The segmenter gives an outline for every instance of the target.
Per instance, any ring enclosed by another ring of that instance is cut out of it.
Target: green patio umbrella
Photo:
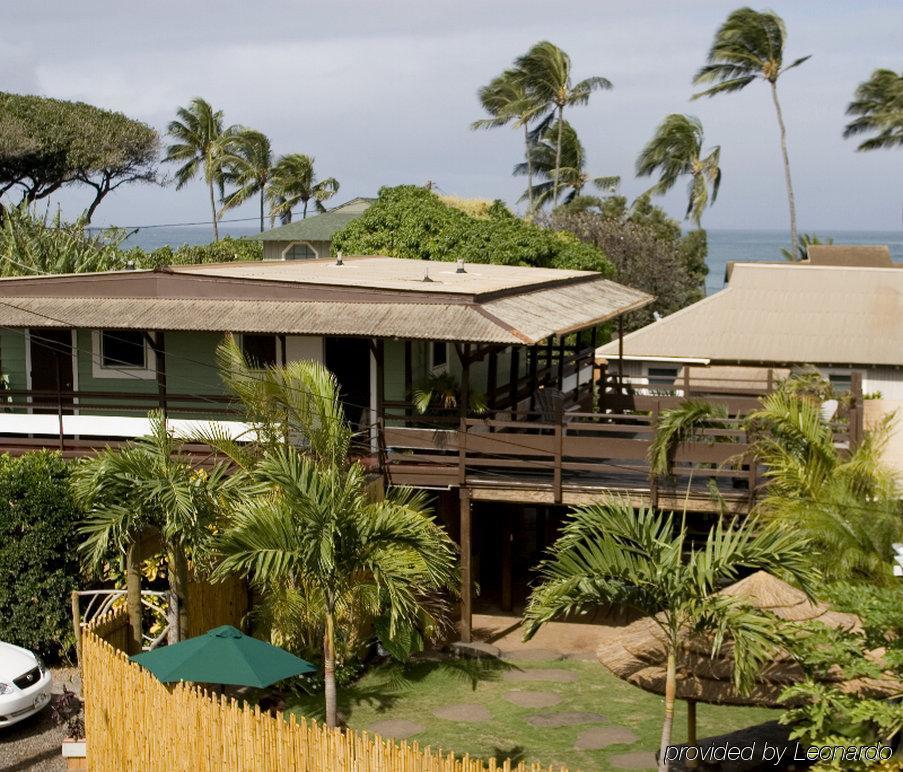
[[[135,655],[129,658],[150,671],[163,683],[186,681],[225,685],[265,687],[288,677],[313,672],[316,668],[311,664],[284,650],[258,639],[245,635],[234,627],[227,625],[211,629],[205,634],[170,645]]]

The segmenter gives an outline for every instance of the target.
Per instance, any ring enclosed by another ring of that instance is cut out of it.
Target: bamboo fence
[[[86,626],[82,641],[83,681],[88,762],[91,770],[158,772],[232,770],[297,770],[305,772],[465,772],[540,772],[548,768],[520,763],[484,761],[419,747],[417,743],[395,742],[365,732],[330,730],[315,721],[267,713],[183,683],[169,688],[133,662],[103,636],[117,634],[123,613],[120,609]]]

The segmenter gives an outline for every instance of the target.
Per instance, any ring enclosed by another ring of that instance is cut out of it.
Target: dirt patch
[[[572,671],[562,669],[550,668],[546,669],[538,668],[540,669],[516,670],[507,672],[503,675],[506,680],[524,682],[573,682],[577,680],[577,675]]]
[[[480,704],[474,703],[459,703],[443,706],[434,710],[433,713],[436,717],[451,721],[462,722],[482,722],[489,721],[493,718],[486,707]]]
[[[557,727],[577,725],[591,723],[602,723],[606,721],[605,717],[599,714],[584,712],[562,712],[558,713],[548,713],[531,716],[525,720],[535,727]]]
[[[389,719],[377,722],[368,727],[369,731],[377,734],[384,738],[388,738],[401,740],[424,731],[425,727],[424,725],[404,719]]]
[[[595,750],[602,749],[614,744],[629,744],[638,740],[637,735],[627,728],[621,727],[598,727],[585,730],[578,736],[574,746],[575,750]]]
[[[648,751],[635,751],[611,756],[609,762],[612,767],[620,769],[654,769],[658,767],[656,753]]]

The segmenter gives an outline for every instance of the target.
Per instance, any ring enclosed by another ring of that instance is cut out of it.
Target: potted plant
[[[62,754],[66,761],[67,769],[87,769],[85,729],[82,708],[82,700],[73,692],[63,685],[63,693],[54,699],[51,708],[54,723],[58,725],[65,723],[66,727],[66,736],[62,744]]]

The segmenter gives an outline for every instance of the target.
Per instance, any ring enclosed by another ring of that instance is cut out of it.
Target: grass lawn
[[[571,770],[606,770],[616,768],[613,758],[628,752],[657,750],[661,728],[662,699],[621,681],[595,662],[576,660],[534,661],[504,663],[468,660],[418,661],[407,666],[385,665],[372,669],[354,685],[339,691],[339,709],[351,728],[364,730],[385,719],[407,719],[423,726],[423,731],[411,736],[408,741],[478,757],[520,760],[567,766]],[[775,719],[779,712],[766,709],[701,705],[697,708],[699,737],[720,734]],[[631,731],[638,739],[597,750],[574,749],[579,734],[595,727],[620,727]],[[527,722],[527,718],[564,712],[580,712],[600,714],[603,718],[577,725],[536,727]],[[491,720],[457,721],[435,717],[433,710],[455,704],[477,704],[488,710]],[[561,698],[557,705],[541,708],[521,707],[504,698],[514,690],[552,693]],[[298,714],[322,719],[322,697],[304,698],[290,708]],[[686,723],[685,704],[679,701],[675,723],[675,742],[684,742]],[[550,681],[523,680],[533,671],[549,669],[564,671],[569,674]]]

